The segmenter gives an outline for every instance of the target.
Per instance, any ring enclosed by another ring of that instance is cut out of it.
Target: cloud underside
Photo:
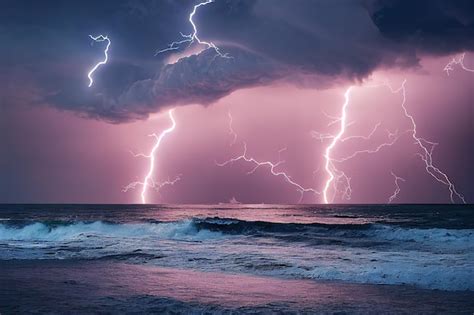
[[[113,31],[110,62],[98,70],[95,79],[97,84],[90,89],[84,88],[83,73],[64,71],[64,64],[73,63],[79,57],[74,55],[76,51],[83,56],[89,47],[59,50],[57,59],[63,68],[54,70],[55,64],[45,62],[44,53],[33,68],[38,78],[37,83],[43,92],[42,102],[86,116],[113,122],[122,122],[146,118],[150,114],[166,107],[190,104],[209,104],[241,88],[264,85],[283,80],[300,84],[303,78],[319,77],[324,79],[304,80],[305,84],[321,87],[345,80],[350,81],[361,80],[377,69],[395,67],[417,67],[419,59],[426,55],[444,55],[474,49],[474,1],[428,0],[409,1],[394,0],[315,1],[311,0],[248,0],[238,1],[216,0],[216,2],[199,9],[196,18],[201,38],[211,40],[233,58],[218,57],[213,49],[204,50],[197,54],[182,58],[170,65],[164,61],[173,54],[163,54],[145,60],[139,56],[151,46],[149,38],[137,34],[153,32],[139,27],[159,28],[162,34],[179,34],[180,28],[166,19],[161,25],[149,24],[165,19],[147,12],[176,10],[176,20],[182,20],[181,27],[188,28],[186,14],[192,5],[168,8],[156,1],[127,2],[127,6],[115,5],[119,8],[110,18],[109,25],[114,26],[118,17],[136,25],[136,33],[120,34],[120,25]],[[0,38],[13,39],[17,48],[30,49],[27,38],[18,38],[17,32],[7,36],[8,29],[0,30]],[[58,40],[65,37],[59,29],[48,38]],[[168,38],[163,38],[161,42],[157,41],[156,48],[165,48]],[[73,40],[68,35],[68,45],[75,45]],[[17,30],[19,25],[10,25]]]

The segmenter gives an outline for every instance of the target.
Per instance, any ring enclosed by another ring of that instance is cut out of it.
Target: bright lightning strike
[[[325,204],[329,204],[328,191],[334,179],[341,176],[334,166],[331,155],[333,149],[341,138],[345,132],[346,126],[347,115],[346,110],[349,104],[350,98],[350,93],[353,87],[349,87],[346,91],[344,95],[345,97],[345,101],[342,107],[342,111],[340,119],[340,129],[337,135],[333,137],[332,141],[326,149],[324,154],[325,162],[325,168],[328,178],[324,186],[323,193],[323,199]],[[346,182],[351,182],[348,178]],[[347,177],[344,175],[345,179]]]
[[[462,69],[469,72],[474,72],[474,69],[469,69],[471,68],[466,67],[464,63],[465,53],[455,57],[445,66],[444,70],[449,77],[450,73],[450,72],[455,70],[455,66],[460,66],[461,68]]]
[[[340,124],[339,132],[335,135],[327,133],[312,132],[313,137],[322,141],[327,139],[331,139],[330,144],[326,147],[324,156],[325,164],[324,162],[325,170],[328,175],[323,191],[323,202],[327,204],[333,201],[339,192],[344,200],[350,200],[352,195],[351,178],[347,176],[344,172],[337,168],[335,163],[340,163],[351,159],[361,154],[372,154],[377,153],[384,148],[391,146],[397,141],[399,137],[397,133],[391,133],[387,131],[389,141],[381,144],[373,149],[359,150],[348,156],[343,158],[332,158],[332,152],[337,144],[356,139],[363,140],[370,140],[377,131],[381,124],[380,122],[376,124],[372,130],[368,135],[364,136],[355,135],[344,137],[343,136],[348,128],[354,122],[347,122],[347,108],[350,102],[350,93],[353,87],[350,87],[345,93],[345,101],[342,107],[342,112],[340,117],[334,117],[324,114],[332,120],[328,126],[338,123]],[[334,192],[330,202],[329,198],[329,191],[332,186]],[[344,188],[339,189],[340,185]]]
[[[247,172],[248,175],[253,173],[259,168],[265,166],[269,168],[270,172],[273,176],[282,177],[286,182],[295,187],[300,194],[299,202],[301,202],[304,196],[304,194],[309,192],[315,194],[319,194],[321,193],[312,188],[308,188],[304,187],[296,182],[285,172],[276,170],[279,166],[285,162],[285,161],[280,158],[278,162],[274,163],[270,161],[259,161],[255,158],[251,157],[247,154],[247,146],[245,142],[243,144],[244,148],[243,153],[240,155],[221,163],[216,162],[216,165],[222,167],[235,162],[240,161],[244,161],[249,163],[254,164],[254,168]],[[285,148],[278,151],[279,155],[287,149]]]
[[[334,136],[326,133],[313,132],[313,136],[321,141],[328,139],[332,140],[330,144],[326,147],[324,158],[325,158],[325,169],[328,176],[324,186],[323,195],[323,199],[324,203],[329,203],[329,190],[331,186],[334,188],[333,200],[338,190],[339,182],[343,181],[343,186],[342,197],[348,199],[352,190],[350,186],[350,178],[335,166],[335,162],[341,163],[351,159],[361,154],[370,154],[379,152],[383,148],[391,146],[404,134],[411,134],[411,136],[422,153],[418,153],[421,159],[424,163],[426,172],[434,178],[438,182],[448,187],[450,194],[450,199],[453,204],[456,198],[465,204],[464,196],[457,191],[455,186],[446,174],[433,164],[432,154],[437,143],[431,142],[418,136],[416,122],[414,118],[408,111],[406,107],[406,79],[402,84],[400,88],[394,89],[387,83],[379,84],[389,88],[392,93],[402,93],[402,100],[401,107],[405,116],[411,122],[412,128],[401,133],[396,132],[394,133],[388,132],[389,141],[381,144],[374,149],[360,150],[356,151],[350,155],[342,158],[332,158],[332,152],[337,143],[353,139],[362,139],[369,140],[376,131],[380,124],[379,122],[368,136],[354,136],[342,137],[346,131],[348,126],[346,110],[349,104],[351,87],[345,92],[345,101],[342,107],[342,113],[340,118],[333,119],[331,123],[340,122],[340,128],[338,134]],[[459,63],[463,65],[462,59],[456,59],[454,63]],[[394,197],[389,199],[389,203],[398,195],[399,191],[397,191]],[[402,179],[397,179],[397,183]]]
[[[392,171],[391,170],[391,175],[393,176],[395,184],[395,190],[391,196],[389,198],[388,203],[391,204],[398,196],[401,190],[399,184],[400,180],[401,181],[405,182],[406,180],[403,178],[398,176]]]
[[[152,176],[153,176],[155,164],[155,156],[158,149],[162,141],[166,136],[174,130],[176,126],[176,122],[173,115],[174,109],[172,109],[167,112],[172,123],[170,127],[164,130],[160,135],[152,134],[151,136],[155,137],[156,141],[152,149],[148,155],[142,154],[134,154],[137,158],[138,156],[143,157],[149,159],[149,169],[147,174],[142,182],[134,182],[126,186],[123,190],[125,192],[138,186],[142,186],[142,190],[140,195],[142,204],[147,204],[146,198],[147,188],[149,187],[154,188],[158,191],[163,187],[167,185],[173,185],[180,180],[180,175],[173,180],[168,180],[164,182],[160,183],[155,182]]]
[[[394,91],[389,85],[389,87],[393,94],[401,91],[402,95],[402,100],[401,107],[406,118],[410,120],[412,127],[410,131],[413,139],[422,152],[418,154],[425,165],[425,169],[427,173],[433,177],[436,181],[448,187],[450,194],[450,199],[452,203],[455,203],[455,195],[462,203],[466,203],[464,196],[457,191],[455,186],[447,175],[447,174],[443,172],[437,167],[433,163],[433,159],[432,155],[435,147],[438,143],[431,142],[422,138],[418,136],[417,131],[417,126],[416,122],[414,118],[408,111],[406,107],[406,80],[404,80],[400,88]]]
[[[342,137],[349,126],[353,124],[353,122],[346,123],[346,108],[348,105],[350,89],[346,93],[346,102],[343,107],[343,112],[341,117],[334,117],[324,113],[331,121],[328,125],[328,127],[336,123],[340,123],[341,125],[339,133],[336,136],[328,133],[321,133],[316,131],[312,131],[312,136],[322,142],[327,139],[332,139],[331,144],[325,149],[325,168],[326,172],[329,176],[325,184],[325,189],[326,195],[322,197],[325,198],[325,203],[329,203],[328,197],[329,193],[329,189],[332,185],[334,191],[332,201],[336,198],[337,193],[340,193],[343,199],[350,200],[352,192],[351,182],[351,178],[347,176],[344,172],[340,170],[336,167],[335,162],[343,162],[353,158],[360,154],[365,153],[370,154],[379,152],[384,147],[393,145],[397,141],[398,137],[397,135],[389,132],[388,134],[389,142],[383,143],[374,149],[360,150],[355,152],[351,155],[344,158],[335,159],[329,155],[336,144],[338,142],[342,143],[351,140],[370,140],[377,131],[381,124],[381,122],[377,123],[369,134],[365,136],[355,135],[344,137]],[[342,184],[343,190],[338,189]]]
[[[179,41],[175,41],[169,44],[167,48],[159,50],[155,53],[155,56],[162,53],[177,50],[185,43],[187,43],[187,47],[191,46],[195,41],[199,44],[208,47],[205,49],[213,49],[218,56],[225,58],[230,58],[227,53],[222,53],[218,47],[214,43],[201,40],[198,36],[198,32],[197,27],[193,19],[199,7],[207,5],[214,2],[214,0],[206,0],[205,2],[201,2],[194,6],[192,11],[189,16],[189,21],[192,26],[193,30],[192,34],[186,35],[180,32],[180,34],[183,39]]]
[[[107,44],[104,51],[104,59],[96,64],[88,73],[89,83],[88,87],[90,87],[93,85],[94,81],[92,76],[95,71],[102,65],[105,65],[108,61],[108,53],[111,43],[110,39],[106,36],[102,35],[99,35],[95,37],[91,35],[88,36],[95,42],[102,42],[106,41],[108,43]]]
[[[258,168],[263,167],[268,167],[272,175],[277,177],[281,177],[288,183],[294,187],[300,193],[300,197],[299,202],[301,202],[304,196],[304,194],[309,192],[315,194],[319,194],[321,193],[312,188],[308,188],[304,187],[293,180],[290,175],[282,171],[278,171],[276,170],[279,166],[285,162],[281,157],[282,152],[286,151],[288,149],[286,147],[279,150],[278,155],[279,161],[275,163],[268,161],[259,161],[255,158],[251,157],[247,154],[247,147],[246,142],[243,142],[244,149],[242,154],[221,163],[215,162],[218,166],[222,167],[235,162],[239,161],[243,161],[254,164],[254,168],[247,172],[247,174],[253,174]],[[238,136],[232,128],[233,118],[229,110],[228,114],[229,120],[229,132],[233,138],[232,144],[234,144]]]

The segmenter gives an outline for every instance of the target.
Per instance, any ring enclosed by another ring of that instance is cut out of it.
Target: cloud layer
[[[122,122],[144,118],[164,107],[191,104],[209,104],[238,89],[284,80],[299,83],[305,78],[319,77],[309,81],[316,86],[329,85],[335,82],[361,80],[376,69],[390,67],[417,67],[420,55],[441,55],[474,49],[474,5],[472,1],[429,0],[409,1],[397,0],[343,1],[281,0],[254,0],[240,1],[220,0],[199,9],[195,19],[201,38],[214,42],[225,52],[231,55],[231,59],[217,57],[212,48],[168,64],[169,54],[153,55],[156,50],[179,38],[179,32],[188,33],[192,31],[188,21],[188,15],[196,1],[114,1],[99,4],[95,1],[67,3],[50,0],[41,2],[19,1],[4,1],[1,10],[0,40],[5,44],[0,52],[5,92],[1,103],[12,104],[29,96],[31,102],[47,104],[86,116],[113,122]],[[87,89],[86,71],[101,55],[101,44],[91,46],[87,36],[105,33],[112,39],[110,62],[96,73],[96,85]]]

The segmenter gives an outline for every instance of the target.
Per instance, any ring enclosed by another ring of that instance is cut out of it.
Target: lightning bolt
[[[270,173],[274,176],[283,178],[287,183],[294,187],[300,194],[300,198],[298,202],[300,203],[303,198],[305,193],[312,193],[318,195],[320,194],[320,192],[312,188],[303,187],[302,185],[296,182],[292,179],[290,175],[283,171],[277,171],[278,167],[285,162],[281,157],[282,152],[287,150],[286,146],[278,151],[279,159],[276,163],[269,161],[260,161],[248,155],[247,150],[247,146],[246,142],[243,142],[243,153],[228,160],[221,163],[215,161],[216,165],[222,167],[240,161],[244,161],[253,164],[254,168],[247,172],[247,175],[253,174],[258,168],[263,167],[268,167]],[[233,121],[232,116],[228,111],[229,122],[229,126],[231,126]],[[230,128],[234,132],[230,134],[234,136],[233,140],[237,138],[237,134]]]
[[[374,86],[385,86],[389,88],[392,93],[402,93],[402,101],[400,106],[404,115],[411,123],[412,128],[400,133],[397,131],[393,133],[388,131],[388,141],[379,145],[373,149],[359,150],[354,152],[350,155],[342,158],[336,158],[332,157],[332,153],[337,143],[347,141],[353,139],[362,139],[369,140],[375,133],[380,125],[379,122],[368,136],[353,136],[343,137],[350,123],[347,123],[347,108],[350,102],[350,93],[353,87],[349,87],[344,94],[346,100],[342,106],[340,118],[329,117],[333,120],[330,124],[338,121],[340,125],[339,131],[335,136],[327,133],[321,133],[313,131],[313,137],[322,141],[326,139],[331,139],[330,144],[326,147],[324,156],[325,162],[325,169],[327,176],[323,191],[323,201],[325,204],[332,202],[339,191],[338,187],[341,182],[344,188],[341,193],[343,198],[350,199],[352,189],[350,185],[350,178],[342,171],[336,167],[335,162],[340,163],[347,161],[361,154],[369,154],[378,153],[381,149],[394,145],[401,136],[406,134],[410,134],[416,146],[420,149],[421,153],[417,153],[425,165],[425,171],[438,182],[448,187],[450,194],[450,201],[455,204],[455,197],[462,202],[466,203],[463,195],[459,193],[447,174],[434,165],[432,154],[437,144],[418,136],[416,120],[409,112],[406,106],[406,81],[405,79],[399,89],[395,89],[387,82],[382,83]],[[329,199],[329,191],[332,186],[335,192],[331,201]],[[389,199],[389,203],[398,195],[399,190],[393,198]]]
[[[398,176],[392,171],[391,170],[391,174],[394,178],[395,186],[395,190],[393,193],[389,198],[388,203],[391,204],[398,196],[401,190],[399,184],[400,180],[401,181],[405,182],[406,180],[403,178]]]
[[[387,131],[389,141],[379,144],[376,148],[372,149],[357,150],[350,155],[342,158],[330,158],[325,157],[326,166],[329,160],[329,168],[334,178],[332,179],[334,182],[332,186],[335,192],[331,201],[332,203],[337,196],[337,192],[341,194],[341,199],[350,200],[352,195],[351,178],[349,177],[342,171],[336,167],[335,162],[340,163],[350,160],[361,154],[374,154],[380,152],[383,148],[393,146],[400,137],[398,131],[393,133]],[[345,138],[340,137],[339,142],[344,142],[349,140],[358,139],[370,140],[377,130],[381,123],[378,123],[370,133],[368,136],[349,136]],[[325,136],[325,138],[332,139],[334,140],[335,136]],[[325,185],[331,185],[327,183],[331,178],[329,177]],[[342,185],[343,189],[341,190],[338,188]]]
[[[345,132],[346,128],[347,113],[346,112],[350,99],[350,93],[353,87],[351,85],[346,91],[344,95],[345,101],[342,107],[342,111],[340,119],[340,129],[336,136],[333,137],[331,142],[326,149],[324,154],[325,162],[325,168],[328,178],[324,186],[323,193],[323,200],[325,204],[329,204],[328,191],[331,185],[335,178],[344,178],[348,184],[348,187],[350,187],[350,179],[342,173],[336,169],[333,163],[331,156],[332,151]]]
[[[351,140],[359,139],[364,140],[370,140],[377,131],[381,124],[377,123],[369,134],[365,136],[355,135],[343,137],[347,129],[353,122],[347,122],[347,109],[350,104],[350,94],[353,88],[351,85],[346,91],[344,95],[345,100],[342,106],[340,117],[334,117],[324,114],[332,120],[328,125],[329,126],[339,122],[339,132],[335,135],[327,133],[312,132],[313,137],[322,141],[326,139],[331,139],[330,144],[326,147],[324,157],[324,166],[327,176],[323,190],[323,201],[326,205],[336,199],[337,193],[341,193],[342,199],[350,200],[352,194],[351,179],[342,171],[336,167],[335,162],[340,163],[351,159],[361,154],[372,154],[377,153],[384,148],[391,146],[397,141],[399,137],[397,133],[392,133],[388,132],[389,141],[381,144],[373,149],[359,150],[348,156],[343,158],[333,158],[332,155],[334,149],[337,144]],[[329,191],[332,186],[334,192],[331,201],[329,199]],[[338,189],[342,184],[343,190]]]
[[[104,51],[104,60],[100,61],[89,71],[88,75],[87,75],[89,79],[89,83],[88,87],[90,87],[93,85],[94,81],[92,76],[95,71],[102,65],[105,65],[108,61],[108,53],[111,43],[110,39],[106,36],[102,35],[99,35],[95,37],[91,35],[88,36],[95,42],[102,42],[106,41],[108,43],[107,44]]]
[[[341,142],[345,142],[349,140],[359,139],[366,140],[370,140],[377,131],[381,124],[381,122],[378,122],[374,127],[370,133],[366,136],[355,135],[346,137],[340,139]]]
[[[411,123],[412,127],[409,131],[416,145],[418,146],[422,153],[418,153],[418,155],[425,165],[426,172],[434,178],[438,182],[448,187],[450,194],[450,199],[452,203],[455,203],[454,195],[463,203],[466,203],[464,196],[457,191],[455,186],[450,179],[447,174],[442,171],[433,164],[433,159],[432,155],[437,143],[432,142],[418,136],[416,122],[414,118],[408,111],[406,107],[406,78],[399,89],[395,90],[389,86],[392,93],[397,93],[401,91],[402,95],[402,100],[401,107],[406,118],[408,118]]]
[[[236,143],[237,137],[238,137],[236,132],[234,131],[233,126],[233,118],[230,111],[228,111],[229,123],[229,133],[232,137],[232,142],[231,140],[230,146],[232,146]]]
[[[361,154],[369,154],[378,153],[381,149],[394,145],[400,137],[401,136],[397,132],[393,133],[387,131],[388,135],[389,141],[378,145],[376,148],[372,149],[358,150],[354,152],[350,155],[342,158],[336,158],[332,159],[333,161],[340,162],[344,162],[353,158]],[[353,136],[351,137],[347,137],[350,138],[366,138],[362,136]],[[341,138],[341,142],[345,141]]]
[[[181,178],[182,174],[179,174],[173,179],[168,178],[166,181],[161,182],[157,182],[151,178],[150,177],[149,184],[150,182],[149,186],[155,189],[155,191],[160,192],[163,187],[167,186],[171,186],[181,180]],[[127,192],[132,189],[136,189],[137,186],[143,186],[143,182],[136,181],[129,184],[122,189],[123,192]],[[137,156],[141,156],[141,154],[139,155],[134,155]],[[142,200],[142,203],[146,203],[144,202]]]
[[[465,53],[462,54],[453,58],[444,68],[444,70],[449,77],[450,73],[450,72],[455,70],[455,66],[460,66],[461,68],[462,69],[468,72],[473,72],[474,74],[474,69],[471,69],[465,66],[464,63]]]
[[[232,58],[226,53],[222,53],[218,47],[214,43],[201,40],[198,36],[198,32],[197,27],[193,19],[199,7],[207,5],[214,2],[214,0],[206,0],[206,1],[199,3],[194,6],[192,11],[190,14],[188,19],[193,29],[193,33],[186,35],[180,32],[180,34],[183,39],[178,41],[175,41],[169,44],[167,48],[159,50],[155,53],[155,56],[159,54],[180,49],[180,48],[184,43],[188,43],[187,47],[191,46],[195,42],[199,43],[198,44],[206,46],[206,49],[213,49],[218,56],[225,58]]]
[[[142,186],[142,190],[140,195],[142,205],[147,203],[146,199],[147,189],[149,187],[154,188],[158,191],[163,187],[169,185],[173,185],[182,178],[180,174],[174,179],[165,181],[161,183],[156,183],[152,177],[154,172],[155,164],[155,158],[156,152],[159,148],[161,143],[166,136],[174,130],[176,126],[176,122],[173,115],[174,109],[170,109],[168,112],[168,115],[172,123],[172,125],[168,128],[158,135],[154,133],[154,134],[149,135],[157,139],[149,154],[134,154],[134,156],[147,158],[149,161],[149,166],[148,171],[143,181],[132,182],[128,185],[124,187],[123,191],[125,192],[138,186]]]
[[[275,170],[286,161],[279,159],[279,161],[275,163],[270,161],[260,161],[252,157],[247,154],[247,146],[245,142],[243,142],[244,149],[242,154],[221,163],[216,162],[216,166],[217,165],[221,167],[234,163],[238,161],[244,161],[249,163],[254,164],[254,168],[247,172],[248,175],[253,174],[258,168],[263,167],[268,167],[272,175],[278,177],[282,177],[286,182],[295,187],[297,191],[301,194],[299,201],[300,203],[303,198],[305,193],[309,192],[315,194],[319,194],[321,193],[312,188],[308,188],[304,187],[296,182],[285,172]],[[285,148],[278,150],[279,155],[287,149]]]

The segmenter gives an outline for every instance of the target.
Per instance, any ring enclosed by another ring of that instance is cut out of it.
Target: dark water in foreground
[[[45,205],[0,205],[0,313],[94,313],[99,312],[122,313],[164,312],[191,313],[277,313],[281,312],[326,313],[459,313],[472,314],[474,310],[474,210],[472,206],[421,205],[385,206],[326,206],[232,205],[205,206]]]

